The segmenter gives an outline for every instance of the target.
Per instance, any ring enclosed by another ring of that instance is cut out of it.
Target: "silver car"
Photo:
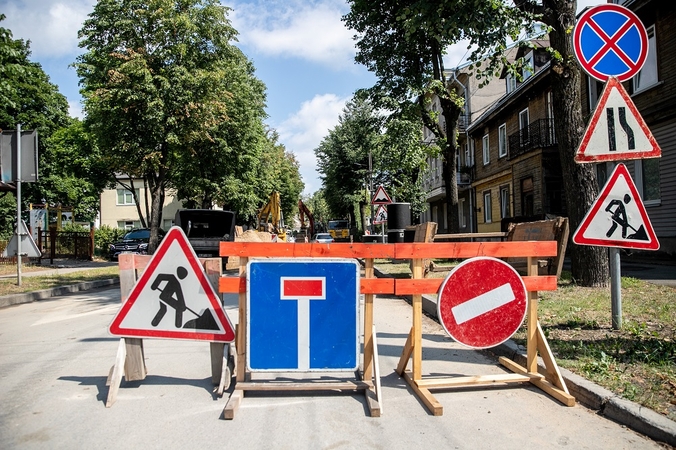
[[[313,243],[330,243],[334,242],[334,240],[329,233],[317,233],[312,240]]]

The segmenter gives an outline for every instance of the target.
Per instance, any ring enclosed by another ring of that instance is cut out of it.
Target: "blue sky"
[[[229,16],[234,26],[240,33],[238,45],[253,62],[258,76],[267,86],[267,123],[279,132],[281,141],[299,160],[306,194],[312,193],[321,187],[313,151],[336,124],[345,104],[357,89],[371,86],[375,81],[373,75],[353,62],[355,51],[351,31],[346,29],[340,19],[349,10],[345,0],[222,0],[222,4],[232,8]],[[72,116],[82,117],[78,81],[74,69],[69,67],[81,51],[78,47],[77,33],[83,21],[93,8],[96,0],[0,0],[0,11],[8,17],[0,25],[11,30],[14,37],[31,41],[32,60],[40,63],[53,82],[68,99]],[[466,46],[461,44],[450,49],[446,63],[449,68],[460,64],[466,54]],[[603,0],[578,0],[578,10],[584,6],[604,3]]]

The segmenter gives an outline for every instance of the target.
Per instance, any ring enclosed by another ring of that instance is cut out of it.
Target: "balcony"
[[[509,144],[508,159],[510,160],[535,149],[540,149],[555,146],[557,142],[554,130],[554,119],[539,119],[530,123],[528,127],[520,130],[520,131],[509,136],[508,140]]]
[[[469,122],[469,116],[464,114],[460,114],[458,118],[457,127],[459,132],[465,132],[468,126]]]

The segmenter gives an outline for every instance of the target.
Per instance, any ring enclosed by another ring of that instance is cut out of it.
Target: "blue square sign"
[[[353,371],[358,367],[359,264],[353,259],[270,259],[249,261],[247,272],[247,332],[248,370],[253,371]]]

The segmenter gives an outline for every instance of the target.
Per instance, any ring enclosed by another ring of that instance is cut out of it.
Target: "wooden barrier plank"
[[[259,257],[287,257],[292,258],[317,257],[375,258],[393,258],[395,252],[393,244],[339,243],[326,244],[314,243],[272,243],[250,242],[220,242],[220,256]]]
[[[433,294],[438,292],[440,287],[444,280],[443,278],[431,279],[396,279],[394,282],[394,295],[411,295],[419,293]],[[526,276],[521,278],[523,278],[526,290],[530,292],[535,291],[552,291],[557,289],[557,281],[556,276]]]
[[[371,279],[360,279],[360,293],[365,294],[394,294],[395,290],[395,280],[390,278],[375,278]],[[238,277],[220,277],[218,284],[218,293],[246,293],[246,278]]]
[[[438,389],[462,387],[502,383],[529,382],[533,379],[540,379],[544,377],[539,374],[531,374],[510,373],[506,374],[481,375],[473,376],[468,376],[448,378],[430,378],[417,381],[418,387],[430,389]]]
[[[373,383],[362,381],[317,381],[299,380],[298,382],[276,381],[261,381],[237,382],[236,389],[244,391],[269,391],[286,390],[303,391],[326,390],[367,390],[373,388]]]
[[[395,244],[395,259],[435,258],[458,259],[464,259],[479,256],[505,257],[520,256],[555,256],[557,251],[557,241],[528,241],[526,242],[494,242],[426,243],[403,243]]]

